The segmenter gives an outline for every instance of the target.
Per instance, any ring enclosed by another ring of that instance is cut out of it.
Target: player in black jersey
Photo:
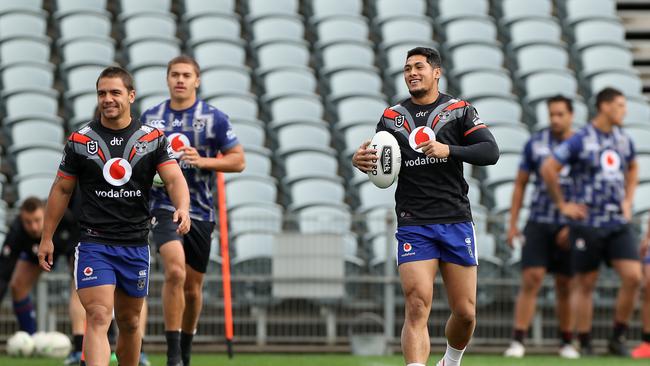
[[[169,144],[161,131],[141,124],[136,118],[131,118],[130,108],[135,98],[132,76],[120,67],[108,67],[100,74],[96,84],[100,118],[89,122],[70,136],[64,150],[64,155],[49,195],[45,216],[44,230],[38,253],[40,267],[47,271],[51,269],[53,252],[52,235],[59,222],[76,183],[81,192],[80,241],[75,250],[75,282],[78,294],[87,315],[87,328],[84,342],[86,363],[90,365],[108,365],[110,356],[110,349],[106,335],[114,309],[119,331],[117,346],[118,361],[122,365],[137,366],[140,352],[141,336],[138,323],[144,299],[148,291],[149,267],[148,227],[150,218],[148,199],[154,175],[158,172],[165,183],[175,208],[173,219],[178,225],[179,234],[187,233],[190,227],[189,212],[189,192],[180,168],[172,156]]]
[[[467,196],[468,186],[463,177],[463,162],[478,165],[496,164],[500,152],[492,135],[469,103],[439,92],[438,83],[441,76],[441,57],[435,49],[418,47],[408,51],[403,73],[411,98],[385,110],[377,126],[377,131],[387,131],[394,135],[400,146],[402,162],[395,198],[398,221],[397,240],[397,258],[401,283],[405,298],[405,319],[401,341],[405,360],[408,366],[422,366],[426,364],[431,349],[427,326],[431,304],[434,278],[439,267],[446,287],[451,314],[445,329],[448,343],[446,353],[437,365],[452,366],[459,365],[466,346],[470,340],[475,326],[475,311],[478,258],[469,200]],[[365,141],[355,153],[352,159],[353,165],[365,172],[375,167],[376,150],[368,148],[370,141]]]

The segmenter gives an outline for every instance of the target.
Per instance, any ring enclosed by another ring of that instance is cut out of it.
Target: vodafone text
[[[143,193],[139,190],[127,190],[123,189],[117,190],[110,189],[112,190],[106,191],[95,190],[95,194],[99,197],[108,198],[124,198],[141,197]]]
[[[424,157],[419,157],[416,159],[406,160],[405,163],[406,167],[420,166],[424,165],[441,163],[445,163],[449,160],[446,158]]]

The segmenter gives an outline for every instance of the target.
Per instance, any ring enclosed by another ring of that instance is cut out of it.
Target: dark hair
[[[616,98],[620,96],[625,96],[620,90],[610,87],[606,87],[599,92],[596,96],[596,106],[597,110],[600,110],[600,106],[604,103],[607,102],[607,103],[611,102]]]
[[[35,211],[40,208],[44,208],[45,204],[42,200],[36,197],[32,196],[30,196],[23,201],[20,207],[20,211],[30,213]]]
[[[175,57],[168,62],[167,69],[167,75],[168,75],[172,66],[176,64],[191,64],[198,78],[200,75],[200,68],[198,64],[195,59],[189,56],[185,55],[182,55]]]
[[[562,95],[558,94],[547,99],[547,106],[549,106],[549,108],[552,103],[565,103],[569,112],[573,113],[573,104],[572,100]]]
[[[100,79],[105,78],[121,78],[126,88],[129,92],[134,90],[134,83],[132,75],[126,70],[120,67],[116,66],[109,66],[102,71],[99,76],[96,83],[96,88],[98,88],[98,84]]]
[[[439,52],[433,48],[425,47],[415,47],[407,52],[406,60],[412,56],[416,55],[420,55],[425,56],[428,63],[434,68],[440,68],[442,63],[441,57]]]

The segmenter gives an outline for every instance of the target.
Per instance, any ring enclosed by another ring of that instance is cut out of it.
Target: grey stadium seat
[[[452,50],[450,59],[453,66],[451,73],[454,75],[459,75],[466,72],[482,69],[488,69],[499,70],[503,69],[504,61],[504,55],[500,47],[486,44],[466,44],[457,47]]]
[[[265,176],[259,176],[245,175],[229,179],[226,185],[226,189],[228,193],[227,205],[229,210],[243,205],[260,203],[264,204],[275,203],[277,198],[277,187],[275,182],[272,178]]]
[[[427,4],[425,0],[403,0],[398,2],[393,0],[377,0],[374,2],[376,14],[376,20],[380,22],[397,16],[412,16],[415,14],[426,14]]]
[[[15,62],[34,62],[49,63],[50,57],[50,46],[49,39],[43,36],[39,37],[26,36],[8,39],[0,42],[0,63],[4,65]]]
[[[631,126],[625,126],[624,130],[628,136],[632,139],[637,153],[646,154],[650,154],[650,147],[648,143],[650,140],[650,126],[640,125],[633,125]],[[647,120],[644,122],[647,123]]]
[[[646,154],[640,154],[636,156],[636,160],[638,165],[638,178],[639,182],[650,182],[650,155]]]
[[[96,92],[92,91],[78,94],[74,96],[66,96],[67,103],[70,110],[70,115],[73,117],[68,119],[68,123],[70,127],[79,125],[89,121],[94,117],[94,112],[97,105],[97,99]]]
[[[395,201],[394,197],[397,184],[393,184],[389,188],[383,189],[378,188],[371,182],[370,182],[366,176],[364,181],[361,182],[358,187],[360,203],[359,210],[362,212],[367,212],[374,209],[390,207],[392,209],[395,205]]]
[[[264,232],[269,233],[278,233],[282,231],[283,216],[282,207],[274,203],[254,203],[256,204],[244,205],[228,210],[229,222],[229,233],[234,237],[244,233]]]
[[[271,176],[271,169],[272,165],[271,160],[271,153],[267,148],[256,146],[246,146],[245,151],[246,169],[240,174],[249,174],[265,176]],[[226,179],[234,177],[235,175],[226,174]],[[238,139],[240,136],[238,133]]]
[[[258,72],[263,73],[272,69],[277,68],[290,66],[303,67],[309,66],[310,58],[310,52],[305,42],[289,42],[283,41],[281,42],[272,42],[259,46],[256,50],[256,56],[258,64]]]
[[[260,44],[273,41],[303,41],[305,32],[304,25],[299,17],[287,15],[276,15],[274,16],[265,16],[254,21],[251,25],[251,32],[254,44]]]
[[[613,46],[609,45],[599,45],[582,49],[581,56],[582,67],[580,71],[584,76],[588,77],[601,72],[606,72],[619,70],[626,71],[633,70],[633,56],[631,51],[624,47]]]
[[[156,40],[167,40],[172,41],[176,40],[176,22],[172,14],[158,13],[145,13],[136,15],[124,20],[122,24],[124,31],[125,38],[123,42],[127,47],[134,43],[139,41]]]
[[[134,82],[137,93],[142,98],[152,94],[168,93],[168,87],[166,81],[166,67],[160,66],[153,67],[148,67],[133,71]]]
[[[51,187],[55,177],[55,174],[48,174],[46,175],[39,175],[28,177],[24,177],[17,182],[18,198],[19,200],[23,200],[28,197],[33,196],[43,199],[47,199]]]
[[[48,145],[50,145],[54,142],[63,143],[65,138],[63,125],[59,124],[40,120],[27,120],[12,124],[10,134],[12,142],[11,147],[12,151],[18,149],[18,150],[23,149]]]
[[[202,68],[205,68],[215,66],[245,66],[246,62],[246,49],[240,44],[235,42],[217,41],[210,41],[194,45],[193,47],[193,53],[196,60]]]
[[[429,17],[410,15],[408,16],[392,16],[384,21],[380,25],[380,33],[383,39],[379,46],[383,49],[406,42],[432,42],[434,33],[433,25]]]
[[[49,174],[53,177],[56,175],[61,159],[63,148],[63,143],[62,140],[59,144],[55,144],[50,148],[32,148],[16,152],[14,156],[16,164],[17,175],[22,177],[39,174]]]
[[[490,130],[498,144],[501,153],[513,153],[518,154],[522,152],[524,145],[530,137],[528,129],[522,126],[512,125],[507,126],[495,126],[490,128]]]
[[[197,16],[188,21],[187,26],[189,30],[189,43],[193,45],[212,40],[227,40],[237,42],[241,42],[241,26],[238,18],[233,16],[210,13],[201,16]]]
[[[577,82],[574,76],[568,71],[561,71],[553,71],[541,72],[530,75],[525,79],[525,83],[526,97],[528,101],[533,102],[559,94],[569,97],[575,96],[577,92]]]
[[[622,92],[627,96],[632,97],[637,97],[642,96],[642,89],[643,87],[642,82],[636,72],[613,71],[611,72],[605,72],[594,75],[591,79],[591,91],[593,95],[597,94],[598,92],[606,87],[613,87],[620,90]]]
[[[562,36],[562,29],[558,22],[551,18],[547,19],[541,18],[534,18],[530,19],[523,19],[515,22],[510,25],[509,30],[510,40],[509,45],[511,49],[516,49],[519,47],[531,44],[541,43],[563,45],[561,38]]]
[[[536,17],[544,17],[548,18],[552,17],[553,4],[551,0],[503,0],[500,5],[502,14],[501,21],[504,25],[508,25],[513,22],[523,18]]]
[[[366,19],[362,17],[346,16],[336,16],[323,19],[316,24],[315,28],[318,39],[317,47],[321,47],[330,43],[346,41],[367,41],[370,31]]]
[[[4,98],[6,117],[12,119],[27,117],[31,117],[37,115],[42,115],[50,117],[53,117],[57,115],[58,107],[58,93],[51,91],[28,91],[24,92],[19,92],[9,95]]]
[[[206,96],[216,94],[227,93],[231,92],[238,93],[247,93],[250,91],[252,83],[248,70],[242,68],[230,67],[219,67],[217,68],[202,69],[201,74],[201,93]]]
[[[465,19],[458,19],[447,23],[443,30],[446,38],[445,45],[449,50],[457,46],[468,43],[476,43],[497,44],[497,30],[496,26],[491,20],[484,18],[469,18]]]
[[[297,211],[299,230],[302,233],[325,233],[344,234],[349,233],[352,225],[352,219],[349,211],[345,206],[331,205],[315,205]]]
[[[437,22],[444,23],[460,18],[473,17],[488,17],[489,11],[489,4],[488,0],[438,0],[438,15]],[[433,15],[436,15],[435,11]]]
[[[375,53],[370,44],[362,42],[342,42],[328,45],[321,49],[321,59],[323,67],[322,72],[326,74],[336,70],[347,68],[358,67],[374,68],[375,60]]]
[[[308,206],[319,205],[343,204],[345,196],[345,189],[340,180],[334,177],[327,178],[307,178],[293,182],[290,186],[291,203],[290,210],[297,210]]]
[[[17,10],[37,11],[42,9],[43,5],[43,0],[5,0],[0,3],[0,14],[8,11]]]
[[[627,42],[625,40],[625,29],[619,20],[594,19],[580,22],[573,27],[574,44],[573,44],[576,49],[580,50],[586,47],[602,44],[617,44],[623,46],[627,46]]]
[[[95,91],[95,82],[104,68],[102,65],[85,65],[83,66],[75,67],[67,71],[65,75],[66,93],[67,96],[72,96],[81,92]],[[136,79],[136,89],[139,86]]]
[[[310,68],[302,67],[288,67],[271,71],[265,74],[263,80],[265,90],[263,99],[268,101],[286,94],[299,93],[315,93],[318,83],[314,74]]]
[[[512,81],[507,72],[503,71],[476,71],[469,72],[461,76],[458,81],[459,85],[460,93],[463,97],[471,100],[483,97],[497,97],[510,98],[514,97],[512,93],[513,88]]]
[[[288,184],[297,180],[307,178],[328,178],[337,176],[338,168],[338,160],[336,152],[330,148],[325,148],[319,149],[315,147],[308,150],[296,150],[283,154],[285,176],[284,174],[283,181]],[[313,194],[318,194],[316,190]]]
[[[362,96],[357,97],[352,97],[343,99],[337,102],[336,107],[336,113],[338,117],[336,124],[336,128],[340,129],[353,124],[361,123],[364,121],[372,121],[376,123],[383,114],[384,109],[388,107],[387,103],[384,99]]]
[[[499,159],[499,164],[488,166],[485,167],[486,178],[481,182],[487,187],[494,187],[496,190],[496,186],[503,184],[505,182],[511,182],[515,179],[521,159],[521,149],[520,152],[514,153],[502,153]],[[522,140],[521,145],[522,149],[526,140]],[[510,201],[511,196],[507,198]]]
[[[222,13],[230,15],[236,15],[235,10],[236,0],[213,0],[209,1],[201,0],[184,0],[184,19],[188,20],[194,18],[194,17],[203,15],[207,13]]]
[[[645,124],[650,120],[650,106],[645,98],[627,98],[627,105],[626,114],[624,118],[624,123],[628,124],[632,123]]]
[[[550,44],[531,44],[520,48],[516,51],[517,71],[517,77],[524,78],[532,73],[551,70],[557,70],[561,71],[568,70],[569,62],[569,54],[563,47]]]
[[[373,94],[381,97],[382,93],[383,82],[379,75],[373,71],[366,69],[345,69],[329,74],[329,89],[328,98],[335,100],[356,95],[364,95]]]
[[[107,0],[56,0],[56,8],[55,17],[59,18],[64,15],[78,12],[93,11],[101,11],[106,9]]]
[[[298,15],[299,5],[298,0],[278,0],[270,2],[265,0],[247,0],[248,12],[247,19],[252,20],[265,16],[282,14],[289,15]]]
[[[110,38],[112,25],[110,17],[107,12],[94,12],[84,11],[86,12],[72,13],[64,16],[58,20],[58,26],[60,33],[59,44],[64,41],[67,41],[81,37],[96,36],[94,37]]]
[[[44,11],[34,11],[20,10],[0,14],[0,40],[4,40],[10,38],[18,36],[43,36],[46,34],[47,24],[47,19]]]
[[[275,99],[269,106],[272,123],[274,127],[287,123],[299,121],[321,123],[324,115],[324,107],[319,97],[305,94],[297,94],[295,95],[288,95]]]
[[[0,72],[2,81],[2,92],[5,93],[22,89],[42,89],[49,90],[53,87],[54,77],[54,68],[52,64],[31,63],[26,62],[22,63],[16,63],[5,65],[0,68]]]
[[[256,147],[261,147],[265,146],[266,134],[264,123],[258,120],[236,119],[230,119],[233,126],[233,129],[240,142],[246,149]]]
[[[650,211],[650,183],[643,183],[639,184],[636,190],[634,198],[634,203],[633,207],[635,215],[637,214],[644,213]]]
[[[571,25],[574,25],[578,22],[590,19],[596,19],[600,18],[605,19],[616,19],[616,2],[613,0],[567,0],[565,4],[566,14],[565,20]]]
[[[223,95],[207,99],[207,102],[215,106],[226,113],[231,119],[240,119],[257,120],[259,112],[256,98],[246,94],[237,95],[233,94],[231,95]]]
[[[366,140],[370,140],[375,132],[376,123],[370,122],[366,123],[351,125],[341,131],[343,135],[344,141],[345,150],[343,152],[345,158],[351,158],[354,153],[359,147],[362,142]]]
[[[275,130],[279,151],[281,154],[292,150],[301,149],[306,149],[315,148],[321,150],[329,149],[332,139],[328,126],[321,124],[299,122],[286,124],[279,127]]]
[[[363,0],[350,0],[334,2],[330,0],[310,0],[309,2],[311,6],[312,14],[312,19],[317,21],[327,17],[352,16],[361,16],[363,9]]]
[[[73,67],[90,64],[107,66],[114,62],[115,56],[115,43],[112,38],[88,37],[76,38],[60,45],[60,52],[62,55],[62,61],[60,65],[63,70],[67,70]]]
[[[489,126],[503,124],[519,124],[522,120],[522,109],[519,103],[510,99],[494,97],[482,98],[476,101],[470,100],[472,105],[475,107],[482,121]]]
[[[136,1],[126,0],[120,0],[121,16],[128,17],[138,14],[149,12],[171,12],[171,6],[172,0],[140,0]]]
[[[180,55],[181,53],[178,43],[171,41],[158,40],[156,41],[144,41],[135,43],[130,45],[127,52],[129,61],[127,68],[132,72],[142,67],[155,66],[166,66],[168,61],[173,58]]]

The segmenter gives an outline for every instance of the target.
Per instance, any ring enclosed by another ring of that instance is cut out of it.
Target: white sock
[[[444,357],[445,362],[445,366],[459,366],[464,352],[466,348],[464,348],[461,350],[456,349],[447,344],[447,348]]]
[[[410,363],[405,366],[426,366],[425,364],[419,363]]]

